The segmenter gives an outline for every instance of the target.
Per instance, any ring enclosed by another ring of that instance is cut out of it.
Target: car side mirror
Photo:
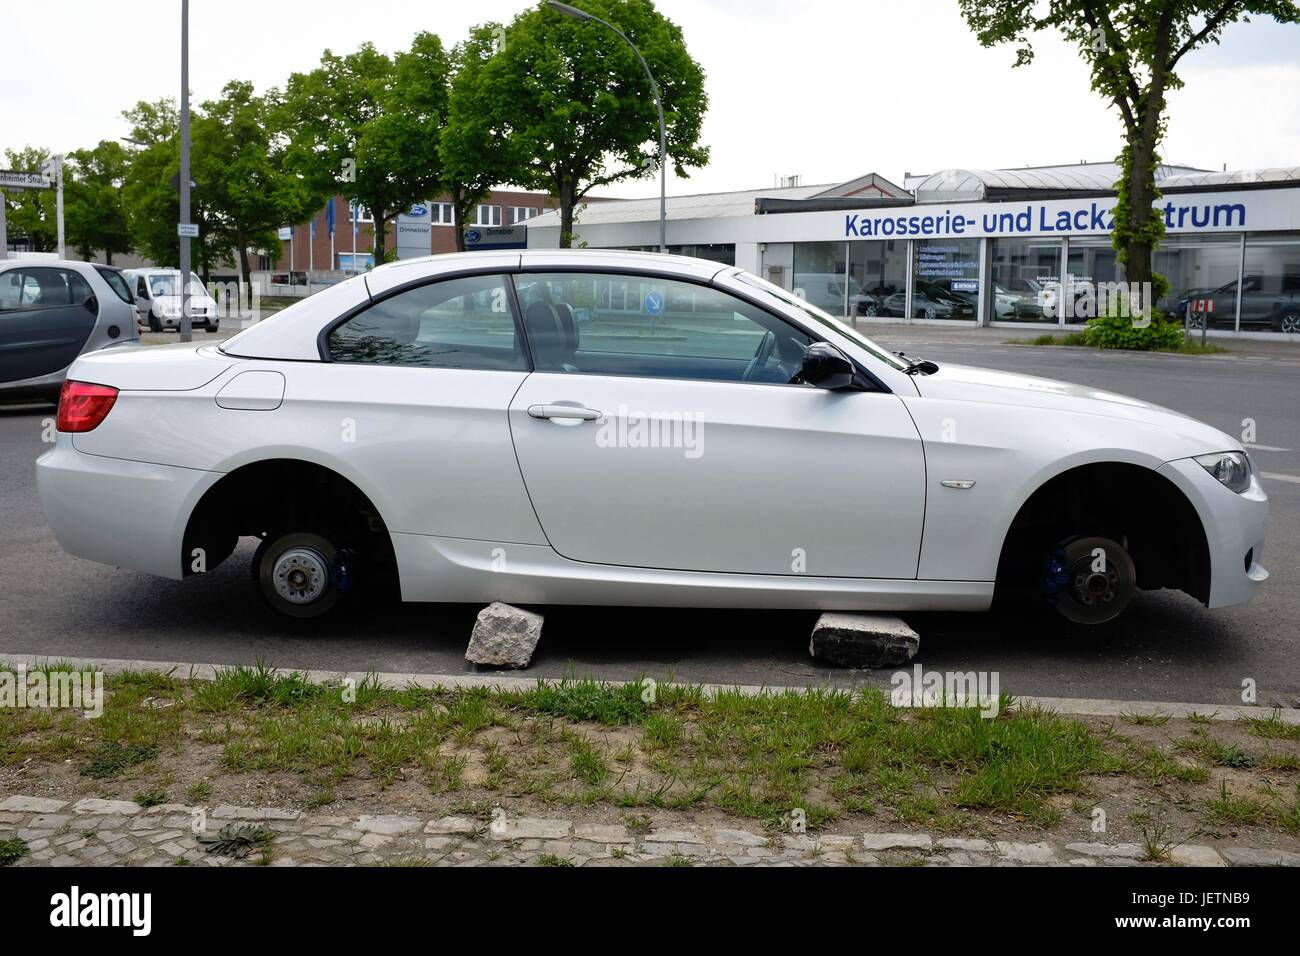
[[[799,377],[801,381],[819,388],[828,390],[843,389],[852,386],[855,378],[855,368],[850,360],[835,346],[826,342],[817,342],[811,344],[805,353]]]

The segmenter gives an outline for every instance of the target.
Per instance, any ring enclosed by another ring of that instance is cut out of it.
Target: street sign
[[[464,235],[467,248],[472,250],[481,248],[504,249],[521,249],[527,247],[527,226],[520,224],[506,227],[473,227],[465,230]]]
[[[197,224],[189,223],[178,223],[177,230],[178,237],[199,238],[199,228]]]
[[[0,170],[0,189],[49,189],[52,184],[49,177],[41,173],[36,173]]]

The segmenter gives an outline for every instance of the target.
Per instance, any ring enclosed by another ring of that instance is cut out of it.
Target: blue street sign
[[[656,291],[651,291],[645,296],[644,303],[644,309],[646,313],[652,316],[658,316],[663,312],[665,305],[664,296],[662,292]]]

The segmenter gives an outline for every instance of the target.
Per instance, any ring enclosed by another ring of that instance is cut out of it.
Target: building
[[[351,208],[348,198],[340,196],[333,200],[334,232],[332,241],[329,228],[330,209],[328,205],[317,213],[311,222],[281,230],[282,250],[279,258],[261,257],[258,270],[285,274],[306,272],[361,271],[374,267],[374,221],[368,210]],[[410,258],[457,251],[450,197],[443,195],[425,203],[417,204],[388,223],[384,249],[396,252],[399,258]],[[523,225],[554,206],[554,200],[542,193],[495,189],[476,209],[470,227],[495,228]]]
[[[927,175],[905,175],[903,188],[873,174],[836,185],[765,189],[668,198],[668,251],[704,257],[745,268],[829,311],[859,323],[898,321],[998,326],[1011,328],[1082,327],[1122,280],[1110,238],[1118,168],[1112,162],[1006,170],[950,169]],[[1170,293],[1156,304],[1164,313],[1215,332],[1300,342],[1300,167],[1218,173],[1182,166],[1161,166],[1157,178],[1163,197],[1156,203],[1168,231],[1156,255],[1156,270],[1170,281]],[[658,197],[584,206],[577,217],[576,240],[589,248],[657,249]],[[559,240],[558,214],[550,212],[529,222],[529,247],[556,247]]]

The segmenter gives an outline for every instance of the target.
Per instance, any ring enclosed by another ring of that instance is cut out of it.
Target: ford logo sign
[[[409,210],[407,214],[410,217],[421,217],[428,214],[428,207],[421,205],[414,205]]]
[[[465,239],[467,244],[476,244],[481,241],[482,235],[479,230],[474,229],[466,230]]]

